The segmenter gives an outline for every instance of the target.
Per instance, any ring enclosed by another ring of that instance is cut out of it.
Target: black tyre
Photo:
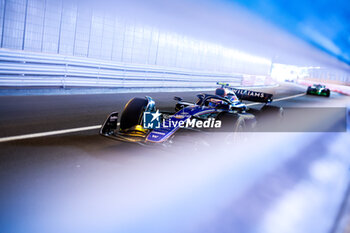
[[[330,89],[326,90],[326,97],[330,97],[330,90],[328,90]]]
[[[262,120],[278,120],[283,118],[284,111],[282,107],[273,106],[269,105],[264,105],[260,110],[256,109],[250,109],[249,112],[256,116],[257,119],[258,117],[258,122]]]
[[[120,119],[120,128],[121,130],[125,130],[137,125],[141,124],[143,113],[145,110],[146,105],[147,107],[148,101],[144,98],[140,98],[134,97],[136,98],[131,99],[125,106]]]
[[[283,108],[281,107],[268,105],[264,105],[266,106],[263,106],[260,110],[261,113],[270,117],[275,118],[273,119],[278,119],[283,117]]]
[[[220,114],[219,114],[217,118],[217,120],[221,120],[222,125],[221,126],[222,131],[227,132],[242,132],[245,128],[245,119],[239,114],[233,114],[224,112]]]
[[[307,90],[307,92],[306,92],[309,96],[311,93],[311,87],[308,87]]]

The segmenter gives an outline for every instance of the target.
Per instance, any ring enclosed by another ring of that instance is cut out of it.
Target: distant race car
[[[170,140],[178,129],[183,128],[189,129],[200,126],[217,126],[217,120],[228,123],[224,127],[229,127],[234,132],[241,131],[243,127],[253,127],[256,120],[255,114],[248,113],[249,110],[245,104],[240,101],[244,100],[265,103],[260,111],[254,110],[257,114],[264,111],[280,112],[280,108],[268,105],[272,100],[273,95],[261,92],[233,88],[224,83],[216,83],[221,86],[215,90],[215,94],[197,94],[198,99],[195,103],[185,102],[179,97],[173,97],[177,101],[174,112],[160,112],[156,109],[154,100],[148,96],[144,98],[132,98],[125,106],[121,114],[120,119],[117,111],[110,114],[100,129],[100,134],[106,137],[122,141],[144,143],[162,143]],[[162,118],[159,122],[156,120]]]
[[[326,86],[324,85],[319,84],[315,84],[313,85],[308,87],[307,92],[308,95],[313,95],[324,96],[329,97],[330,95],[330,89],[326,88]]]

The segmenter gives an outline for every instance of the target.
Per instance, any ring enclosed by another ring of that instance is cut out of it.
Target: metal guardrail
[[[0,49],[0,86],[52,86],[67,87],[71,86],[92,87],[213,87],[217,81],[228,82],[234,84],[241,85],[242,75],[238,74],[231,74],[194,71],[182,69],[162,67],[153,65],[139,65],[96,60],[89,58],[70,57],[54,54],[46,54]]]

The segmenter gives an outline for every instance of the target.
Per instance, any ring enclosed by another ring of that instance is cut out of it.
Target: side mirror
[[[181,101],[184,100],[180,97],[175,96],[174,99],[176,101]]]

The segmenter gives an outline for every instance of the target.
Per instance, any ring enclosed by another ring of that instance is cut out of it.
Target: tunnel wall
[[[350,85],[350,69],[348,68],[345,70],[330,68],[321,67],[321,68],[314,69],[310,69],[309,71],[309,75],[308,80],[313,81],[320,81],[318,82],[326,81],[329,83],[337,84],[342,85]]]
[[[165,73],[176,69],[185,70],[199,81],[207,81],[201,78],[205,74],[210,74],[215,78],[224,74],[228,77],[238,74],[266,76],[269,74],[271,63],[269,59],[246,53],[242,51],[179,34],[131,20],[126,20],[125,17],[119,16],[115,9],[107,10],[103,8],[92,8],[86,1],[44,0],[0,0],[0,37],[2,66],[6,68],[8,56],[12,58],[11,62],[26,63],[24,58],[33,56],[32,51],[36,54],[42,54],[43,58],[56,56],[56,60],[69,59],[86,61],[88,59],[96,63],[106,62],[121,67],[123,64],[149,68],[158,67]],[[2,70],[2,84],[6,84],[6,78],[14,79],[16,74],[22,77],[29,76],[24,72],[7,71]],[[21,52],[21,59],[13,60]],[[81,72],[89,72],[88,68]],[[194,73],[202,72],[199,76]],[[29,68],[30,60],[26,68],[30,69]],[[31,68],[36,70],[37,65]],[[46,76],[42,75],[41,80]],[[6,85],[11,85],[9,81]]]

